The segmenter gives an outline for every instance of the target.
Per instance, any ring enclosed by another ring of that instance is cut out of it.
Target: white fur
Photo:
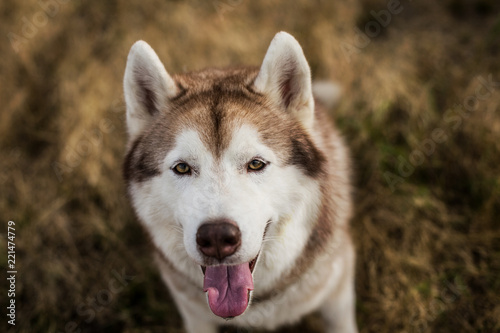
[[[188,129],[182,131],[176,141],[175,146],[165,158],[162,175],[136,186],[132,189],[136,211],[149,230],[154,230],[152,236],[157,248],[169,258],[175,258],[176,268],[191,278],[191,282],[202,288],[203,278],[199,265],[203,262],[196,246],[195,234],[200,224],[208,219],[216,217],[229,217],[237,223],[242,233],[242,246],[228,263],[237,264],[250,261],[263,249],[254,272],[254,283],[260,292],[272,291],[272,286],[276,284],[281,276],[290,270],[305,246],[310,229],[318,214],[320,195],[319,184],[304,175],[294,166],[280,166],[273,151],[262,143],[257,130],[246,124],[234,129],[231,143],[219,161],[215,159],[201,141],[196,131]],[[318,307],[327,297],[343,270],[340,263],[333,263],[331,270],[333,274],[329,280],[316,279],[313,272],[298,284],[295,291],[276,302],[267,302],[265,314],[260,310],[254,312],[251,305],[245,316],[233,320],[234,324],[254,326],[261,321],[261,326],[271,329],[284,322],[289,322],[293,318],[298,318]],[[212,315],[206,303],[199,310],[182,292],[176,296],[176,289],[173,285],[171,289],[176,299],[191,311],[202,311],[198,316],[187,316],[188,326],[197,327],[207,325],[206,318],[215,324],[223,323],[222,319]],[[260,156],[270,163],[262,174],[248,174],[244,165],[256,156]],[[197,175],[180,177],[170,170],[180,159],[197,169]],[[322,291],[304,302],[303,295],[311,288],[318,288]],[[264,230],[268,219],[271,223],[268,233],[269,239],[262,243]],[[283,304],[296,304],[293,308],[282,309]],[[315,268],[319,270],[326,270],[323,263]],[[164,278],[170,286],[169,278],[166,274]]]
[[[196,246],[196,232],[201,224],[211,219],[226,218],[233,220],[241,230],[242,242],[236,253],[224,259],[224,264],[238,264],[248,262],[260,254],[253,274],[255,290],[262,294],[272,292],[279,279],[292,271],[308,240],[312,227],[318,219],[323,194],[317,180],[307,176],[294,165],[281,165],[278,152],[265,145],[259,134],[259,129],[244,123],[233,128],[229,145],[219,158],[215,157],[194,128],[187,127],[179,129],[173,148],[164,156],[160,174],[141,182],[130,182],[129,190],[136,213],[144,224],[161,255],[157,259],[160,271],[177,304],[189,333],[215,333],[217,326],[227,322],[211,313],[203,291],[203,276],[200,266],[205,262]],[[332,161],[330,173],[344,190],[336,193],[338,226],[333,242],[311,260],[312,264],[295,282],[277,296],[248,307],[244,314],[230,321],[234,325],[275,329],[280,325],[292,323],[307,313],[320,308],[326,320],[328,332],[356,332],[354,313],[354,251],[344,224],[349,214],[350,204],[346,194],[349,188],[347,177],[347,156],[340,138],[335,135],[335,153],[327,157]],[[310,71],[300,46],[292,36],[282,32],[273,39],[255,82],[256,90],[268,95],[275,106],[292,113],[310,133],[313,141],[320,146],[324,145],[322,136],[313,130],[314,104],[311,88]],[[157,111],[163,110],[171,97],[177,93],[175,83],[166,71],[155,53],[145,42],[139,41],[131,48],[124,80],[129,138],[130,143],[146,129],[154,114],[144,107],[144,93],[154,93]],[[247,172],[247,163],[257,157],[266,161],[269,165],[260,173]],[[171,170],[179,162],[188,163],[194,170],[190,176],[179,176]],[[286,107],[281,92],[283,81],[291,87],[290,103]]]
[[[329,81],[315,81],[312,86],[313,95],[328,108],[335,106],[339,101],[342,93],[342,89],[339,84]]]
[[[260,141],[258,131],[247,124],[233,130],[232,142],[220,160],[216,160],[204,145],[195,130],[188,129],[183,130],[177,139],[174,147],[165,157],[161,175],[141,184],[134,185],[133,192],[134,200],[139,217],[148,225],[148,229],[155,230],[153,238],[158,247],[166,253],[178,252],[180,232],[171,233],[172,229],[182,230],[183,245],[192,262],[202,265],[203,260],[196,246],[196,232],[201,224],[211,219],[228,218],[236,222],[242,234],[242,245],[236,254],[228,258],[227,264],[238,264],[250,261],[255,258],[261,249],[264,230],[268,221],[280,228],[280,237],[265,244],[269,248],[258,264],[272,268],[272,272],[263,276],[257,275],[256,279],[261,280],[263,287],[272,284],[302,251],[309,230],[308,225],[303,223],[303,219],[313,221],[317,215],[319,192],[319,185],[311,181],[293,166],[281,167],[274,152]],[[246,164],[257,156],[268,161],[268,166],[260,173],[247,173]],[[197,171],[192,176],[179,176],[171,170],[180,160],[187,163]]]
[[[274,152],[263,144],[256,129],[247,124],[234,129],[230,145],[220,160],[215,159],[200,139],[198,133],[191,129],[182,130],[176,141],[175,146],[165,158],[162,175],[140,184],[133,185],[132,192],[136,211],[149,230],[155,230],[151,234],[156,247],[168,258],[175,258],[175,267],[201,290],[203,282],[203,276],[199,267],[203,261],[196,247],[195,235],[200,224],[210,218],[225,217],[233,219],[238,225],[242,234],[242,246],[226,263],[237,264],[250,261],[262,250],[254,272],[254,283],[260,292],[269,292],[281,276],[290,270],[305,246],[311,226],[317,217],[321,192],[319,184],[304,175],[294,166],[280,166]],[[344,278],[347,262],[341,256],[335,261],[318,261],[314,266],[291,290],[276,300],[264,302],[257,310],[250,305],[244,316],[233,319],[232,324],[244,326],[257,326],[273,329],[284,323],[290,323],[320,306],[332,294],[339,294],[334,290]],[[172,280],[172,273],[167,267],[163,267],[162,274],[179,306],[189,332],[196,332],[202,326],[205,332],[215,332],[214,326],[226,323],[211,313],[206,302],[193,302],[193,295],[186,295]],[[262,174],[248,174],[244,165],[256,156],[260,156],[270,163]],[[197,175],[179,177],[171,169],[179,159],[197,169]],[[352,286],[340,293],[343,304],[353,304]],[[268,220],[272,221],[268,231],[269,239],[262,243],[264,229]],[[326,313],[340,303],[334,297],[332,302],[326,302]],[[353,319],[351,314],[346,332],[355,332],[352,325]],[[349,308],[335,310],[340,318]],[[313,294],[308,295],[310,289],[318,290]],[[352,284],[352,278],[348,277],[346,281]]]

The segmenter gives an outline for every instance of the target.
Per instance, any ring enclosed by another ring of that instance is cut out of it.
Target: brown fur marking
[[[153,114],[150,126],[132,146],[126,157],[124,167],[124,175],[127,182],[132,180],[142,182],[160,174],[160,164],[165,156],[175,143],[175,137],[181,130],[190,128],[196,130],[208,149],[217,157],[228,147],[232,131],[240,125],[246,123],[252,125],[259,130],[264,143],[280,154],[281,165],[296,165],[308,176],[315,178],[322,172],[325,159],[321,152],[316,148],[302,127],[292,115],[283,109],[276,109],[271,106],[266,97],[249,88],[258,73],[258,69],[253,67],[243,67],[227,70],[209,70],[174,76],[181,93],[168,101],[166,110]]]

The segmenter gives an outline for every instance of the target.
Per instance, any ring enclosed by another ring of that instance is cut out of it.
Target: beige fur
[[[194,73],[170,76],[152,49],[144,42],[137,42],[130,51],[124,82],[129,133],[129,150],[123,167],[132,203],[156,250],[156,260],[162,276],[177,304],[188,332],[216,332],[216,327],[228,323],[211,312],[203,288],[203,273],[199,266],[224,265],[238,265],[258,258],[252,274],[254,285],[250,303],[243,314],[232,319],[230,324],[271,329],[295,322],[307,313],[320,309],[325,318],[327,332],[356,332],[354,305],[354,251],[348,229],[351,207],[350,167],[347,149],[323,108],[314,100],[309,67],[298,42],[291,36],[283,32],[276,35],[260,68],[246,67],[227,69],[210,69]],[[242,244],[237,252],[220,262],[203,255],[196,246],[194,238],[197,228],[209,219],[231,216],[242,232]],[[258,174],[251,174],[244,168],[253,155],[262,157],[269,166]],[[179,159],[191,165],[194,173],[190,176],[173,175],[171,168]]]

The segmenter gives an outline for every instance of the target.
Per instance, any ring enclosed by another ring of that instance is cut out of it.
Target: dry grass
[[[161,332],[182,332],[180,319],[152,263],[147,242],[127,202],[120,172],[125,140],[121,81],[129,48],[136,39],[145,39],[156,49],[170,73],[242,63],[259,64],[273,35],[281,29],[294,34],[304,47],[315,77],[336,79],[344,88],[344,99],[332,114],[351,146],[356,167],[356,215],[352,223],[357,251],[357,318],[361,332],[494,332],[500,329],[500,87],[494,87],[472,112],[458,113],[456,105],[470,102],[480,84],[479,77],[500,81],[500,5],[494,0],[402,1],[403,10],[364,47],[355,49],[349,62],[341,47],[358,42],[354,29],[374,20],[369,11],[387,9],[386,0],[340,1],[279,1],[217,0],[205,2],[153,1],[141,5],[108,0],[90,5],[76,0],[59,5],[58,12],[35,31],[24,28],[28,37],[15,53],[7,37],[0,44],[0,75],[2,79],[0,126],[0,209],[3,221],[15,220],[17,228],[17,323],[14,332],[71,332],[73,324],[83,332]],[[40,5],[34,1],[3,1],[0,6],[0,29],[5,37],[10,31],[22,37],[25,20],[42,19]],[[319,332],[318,316],[312,315],[290,332]],[[135,276],[119,291],[111,288],[119,271]],[[401,158],[422,164],[413,169],[398,171]],[[5,309],[6,279],[1,279],[1,307]],[[441,129],[445,136],[436,141],[434,129]],[[389,171],[394,178],[392,189],[386,179]],[[96,298],[106,305],[86,305]],[[6,237],[0,238],[0,247],[6,248]],[[2,253],[0,264],[6,267],[6,256]]]

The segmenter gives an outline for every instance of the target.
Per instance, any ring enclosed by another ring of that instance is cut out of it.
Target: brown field
[[[274,34],[282,29],[291,33],[301,42],[315,78],[336,80],[344,87],[343,98],[331,114],[351,148],[354,162],[356,213],[351,225],[357,250],[357,320],[361,332],[500,332],[500,3],[496,0],[403,0],[384,25],[377,23],[375,14],[388,9],[387,0],[318,1],[213,0],[132,2],[59,0],[2,1],[0,5],[0,79],[0,157],[1,268],[7,271],[7,221],[14,220],[16,231],[16,326],[6,325],[7,279],[0,279],[0,304],[3,328],[10,332],[183,332],[181,320],[152,262],[149,245],[128,203],[120,173],[125,146],[124,112],[122,80],[128,50],[134,41],[144,39],[154,47],[170,73],[200,69],[204,67],[260,63]],[[322,332],[319,317],[314,313],[286,332]],[[117,280],[123,272],[129,276],[129,280]]]

